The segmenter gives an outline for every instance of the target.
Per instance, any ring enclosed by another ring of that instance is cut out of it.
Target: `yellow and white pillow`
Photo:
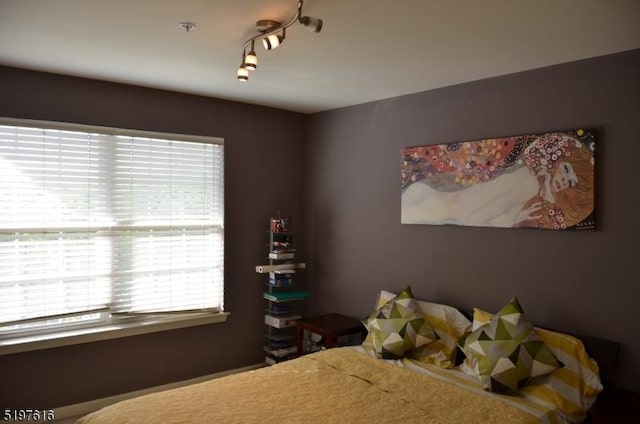
[[[460,311],[453,307],[447,305],[417,300],[418,304],[425,319],[435,332],[438,337],[438,339],[424,346],[419,347],[407,353],[406,357],[418,360],[422,362],[434,364],[442,368],[451,368],[454,366],[457,343],[471,330],[471,322]],[[396,296],[394,293],[382,290],[379,295],[376,304],[376,309],[379,309]],[[371,345],[371,337],[368,335],[363,344],[365,348]]]
[[[595,360],[589,357],[582,342],[575,337],[565,334],[535,327],[536,331],[557,358],[562,362],[563,366],[552,373],[520,389],[519,393],[531,401],[543,405],[552,407],[558,410],[571,422],[582,422],[588,409],[592,406],[602,389],[598,366]],[[478,309],[474,309],[473,324],[472,330],[475,330],[491,320],[494,314]]]

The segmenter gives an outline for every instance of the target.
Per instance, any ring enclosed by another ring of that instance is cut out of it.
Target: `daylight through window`
[[[58,330],[61,326],[100,325],[113,322],[114,317],[129,317],[140,314],[191,311],[223,311],[224,206],[223,201],[223,145],[220,139],[197,140],[193,137],[143,135],[103,129],[82,131],[54,128],[0,125],[0,337],[25,332]]]

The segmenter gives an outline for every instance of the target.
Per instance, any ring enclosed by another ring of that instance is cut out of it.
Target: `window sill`
[[[91,328],[72,330],[34,336],[18,337],[4,340],[0,340],[0,355],[4,355],[30,351],[39,350],[125,337],[183,328],[202,325],[225,322],[230,313],[226,312],[211,314],[197,314],[162,316],[150,317],[142,321],[121,323]]]

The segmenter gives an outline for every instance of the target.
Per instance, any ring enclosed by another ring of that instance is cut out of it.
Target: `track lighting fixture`
[[[262,38],[264,47],[267,51],[275,49],[284,42],[286,35],[286,29],[296,22],[300,23],[307,29],[316,33],[321,31],[323,24],[322,19],[308,16],[302,16],[302,12],[303,0],[299,0],[296,14],[291,20],[284,24],[280,22],[271,20],[259,20],[256,24],[256,30],[260,33],[246,40],[242,48],[242,59],[237,74],[237,79],[244,82],[248,81],[250,71],[257,69],[258,58],[254,50],[256,40]],[[246,52],[249,45],[251,46],[249,53]]]

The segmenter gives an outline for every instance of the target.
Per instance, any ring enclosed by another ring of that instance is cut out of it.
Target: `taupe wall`
[[[516,295],[535,324],[622,342],[622,353],[619,380],[624,386],[640,391],[640,342],[638,320],[640,289],[637,264],[640,235],[640,144],[639,140],[640,84],[640,50],[501,77],[315,114],[309,118],[307,161],[307,221],[315,312],[338,311],[362,318],[371,311],[379,289],[399,290],[410,283],[418,297],[470,309],[477,306],[494,312]],[[400,148],[573,128],[591,127],[597,130],[597,232],[586,233],[400,224]]]
[[[268,220],[278,209],[294,216],[293,226],[302,219],[302,187],[304,115],[225,101],[142,88],[0,67],[0,116],[48,120],[166,132],[224,137],[226,174],[225,209],[225,308],[232,314],[225,323],[34,352],[0,356],[0,407],[52,408],[262,362],[263,322],[264,303],[261,298],[264,279],[254,272],[255,265],[263,262],[266,255]]]
[[[315,312],[337,311],[360,317],[369,313],[379,289],[397,290],[410,283],[419,297],[453,304],[463,308],[480,307],[494,311],[516,294],[535,323],[623,342],[620,382],[640,391],[640,340],[637,336],[636,302],[640,294],[634,263],[639,235],[640,193],[635,186],[639,180],[637,122],[639,107],[640,51],[627,53],[497,78],[307,116],[272,109],[162,91],[0,67],[0,116],[50,120],[148,130],[225,137],[226,170],[226,309],[233,313],[227,323],[0,357],[0,401],[11,407],[57,407],[260,362],[262,345],[262,282],[252,268],[264,258],[267,219],[278,209],[292,213],[302,247],[301,256],[307,259]],[[597,211],[600,230],[593,233],[552,233],[547,231],[400,225],[400,147],[447,142],[575,127],[594,127],[597,131]]]

